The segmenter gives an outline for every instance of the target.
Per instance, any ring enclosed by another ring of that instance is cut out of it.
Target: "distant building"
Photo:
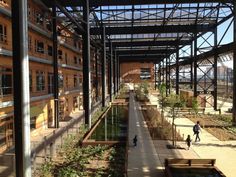
[[[150,63],[132,62],[126,62],[128,63],[123,62],[120,67],[121,71],[121,76],[122,80],[126,83],[139,83],[145,80],[149,82],[154,82],[154,63]]]

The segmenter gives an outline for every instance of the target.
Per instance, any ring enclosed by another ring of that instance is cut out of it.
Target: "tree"
[[[149,86],[147,82],[142,82],[140,86],[141,88],[142,93],[143,92],[146,97],[148,96],[149,90],[148,91],[149,87]]]
[[[160,97],[159,101],[161,108],[161,112],[162,126],[163,124],[164,116],[164,112],[166,97],[166,85],[162,83],[159,87]]]
[[[147,100],[149,92],[149,84],[147,82],[144,82],[140,83],[140,84],[136,91],[137,97],[140,101],[143,101]]]
[[[181,107],[184,107],[185,103],[180,97],[180,96],[175,94],[171,94],[166,98],[166,102],[165,104],[170,108],[170,112],[172,119],[172,144],[175,148],[175,133],[174,129],[175,123],[175,119],[177,118],[179,111]]]
[[[192,100],[192,110],[195,116],[196,119],[196,115],[197,116],[199,111],[199,107],[198,102],[196,97],[195,96]]]

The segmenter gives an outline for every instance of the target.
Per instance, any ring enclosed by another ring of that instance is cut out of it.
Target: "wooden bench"
[[[165,164],[166,168],[168,166],[177,166],[175,165],[180,166],[213,166],[215,165],[215,161],[217,160],[213,159],[165,159]]]
[[[217,172],[220,176],[221,177],[226,177],[215,165],[216,160],[214,159],[188,159],[174,158],[176,159],[171,158],[167,158],[166,160],[165,158],[165,173],[167,177],[173,177],[173,174],[171,172],[171,168],[187,169],[190,168],[197,168],[202,169],[207,168],[211,168],[217,171]]]
[[[182,108],[181,110],[180,108],[180,113],[188,112],[190,114],[192,110],[192,108]],[[198,112],[202,112],[200,113],[205,114],[205,108],[200,108],[199,107]]]

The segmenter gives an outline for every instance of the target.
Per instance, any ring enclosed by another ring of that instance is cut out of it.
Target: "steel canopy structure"
[[[192,2],[188,0],[176,0],[170,1],[158,0],[142,1],[120,0],[122,1],[112,0],[97,0],[83,1],[75,0],[71,1],[55,0],[47,1],[42,1],[49,7],[57,6],[57,18],[62,19],[67,26],[72,30],[83,36],[89,35],[91,44],[98,44],[103,52],[103,63],[108,63],[109,67],[109,87],[115,87],[109,89],[111,93],[119,88],[119,63],[124,62],[136,61],[145,62],[152,62],[159,65],[158,70],[159,83],[165,82],[169,94],[170,90],[172,84],[176,89],[177,95],[182,84],[187,85],[193,90],[194,96],[198,96],[202,94],[211,94],[214,100],[213,106],[215,110],[218,110],[217,103],[217,64],[219,59],[219,54],[234,52],[234,41],[232,35],[228,42],[222,42],[230,32],[235,20],[234,16],[235,6],[234,1],[230,0],[199,0]],[[189,68],[189,82],[180,82],[182,70],[182,65]],[[85,20],[85,7],[89,8],[89,19]],[[105,106],[105,89],[102,90],[103,104]],[[88,30],[84,28],[85,23],[89,23]],[[236,114],[234,110],[234,122],[236,122]],[[222,31],[220,28],[223,23],[225,27]],[[103,86],[106,85],[105,78],[103,78]],[[84,60],[90,60],[90,58],[84,57]],[[85,96],[88,92],[84,90]],[[205,70],[201,68],[209,68]]]
[[[57,70],[57,56],[56,52],[57,44],[56,40],[59,32],[56,28],[56,20],[62,22],[67,28],[76,33],[78,37],[83,39],[83,92],[85,116],[85,123],[91,127],[91,103],[90,48],[93,46],[97,48],[97,52],[102,53],[101,64],[102,62],[102,106],[106,106],[106,77],[106,65],[109,69],[108,83],[110,94],[110,101],[112,101],[112,94],[117,94],[120,84],[120,63],[132,61],[145,62],[152,62],[159,66],[156,67],[159,84],[164,82],[167,86],[167,92],[170,93],[170,86],[173,84],[178,95],[181,85],[186,85],[193,90],[195,97],[204,94],[211,95],[214,101],[212,106],[217,110],[217,64],[222,60],[221,56],[225,53],[230,53],[231,58],[234,62],[233,70],[236,70],[236,4],[234,0],[195,0],[194,2],[190,0],[150,0],[148,1],[137,0],[41,0],[48,8],[52,8],[54,22],[53,27],[54,69]],[[187,71],[182,71],[183,65],[188,67],[189,80],[186,82],[181,82],[182,73]],[[236,91],[233,94],[233,122],[236,123]],[[17,11],[22,8],[22,4],[18,3],[13,6],[12,10]],[[19,19],[13,19],[13,24],[15,24],[15,32],[20,31],[16,24],[19,24]],[[58,107],[58,95],[55,93],[55,106]],[[20,53],[19,48],[13,50],[13,55]],[[58,122],[57,113],[55,111],[55,122]],[[234,79],[233,83],[236,83],[236,72],[234,72]],[[23,108],[20,106],[14,109],[22,110]],[[55,73],[54,78],[55,83],[57,79]],[[236,90],[236,84],[234,84],[234,91]],[[17,163],[22,163],[20,158]],[[21,176],[21,170],[17,176]],[[230,38],[225,40],[229,34]],[[21,145],[16,144],[16,148]],[[18,67],[17,63],[14,67]],[[223,30],[221,25],[224,25]]]

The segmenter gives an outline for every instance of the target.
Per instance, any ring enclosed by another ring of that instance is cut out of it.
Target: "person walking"
[[[195,136],[196,134],[195,142],[200,141],[199,132],[200,134],[201,128],[200,123],[198,120],[197,122],[194,126],[193,128],[194,134]]]
[[[135,135],[134,139],[133,137],[133,142],[135,148],[137,145],[137,140],[138,142],[137,135]]]
[[[191,140],[192,142],[190,135],[188,135],[186,141],[188,148],[189,151],[191,144]]]

